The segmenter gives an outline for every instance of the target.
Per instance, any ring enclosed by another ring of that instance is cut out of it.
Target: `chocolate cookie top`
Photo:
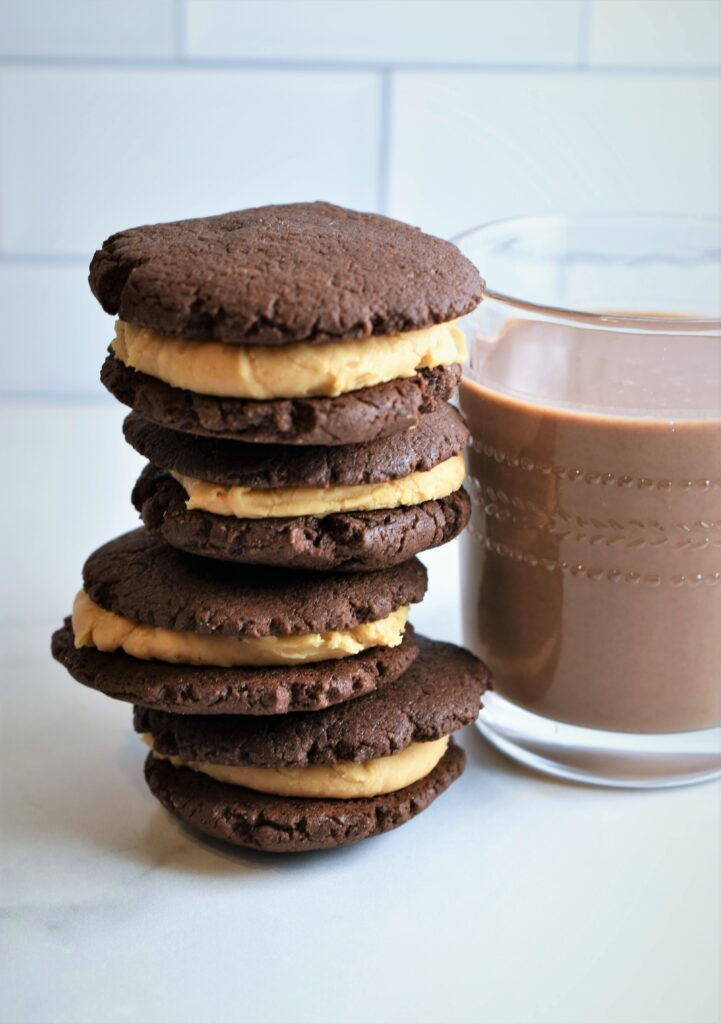
[[[381,647],[370,648],[351,657],[309,664],[262,667],[223,667],[183,665],[133,658],[122,651],[104,652],[92,647],[76,648],[70,619],[53,634],[51,649],[53,655],[77,681],[116,699],[179,714],[226,715],[274,715],[297,711],[315,711],[343,701],[355,699],[392,683],[399,678],[417,656],[412,627],[407,628],[402,643],[395,648]]]
[[[312,713],[261,717],[176,715],[139,707],[134,710],[135,731],[152,734],[156,751],[190,761],[269,767],[298,766],[346,761],[362,762],[398,753],[416,741],[431,741],[451,733],[477,718],[481,696],[488,684],[488,674],[483,664],[465,649],[415,635],[420,654],[397,683],[352,702]]]
[[[223,485],[262,489],[294,486],[320,488],[344,485],[361,485],[398,479],[419,471],[426,471],[462,451],[468,438],[468,430],[459,411],[444,403],[438,410],[423,417],[415,430],[358,445],[293,447],[280,445],[261,445],[196,437],[162,427],[132,413],[124,421],[125,439],[141,454],[157,467]]]
[[[136,325],[171,335],[233,343],[276,345],[297,341],[322,342],[389,334],[421,328],[454,319],[472,310],[481,300],[483,284],[474,266],[450,243],[383,216],[352,211],[323,202],[267,206],[215,216],[139,227],[114,234],[92,258],[89,280],[93,292],[106,311]]]
[[[84,587],[93,601],[107,610],[145,624],[181,631],[253,637],[292,635],[348,629],[365,622],[383,619],[400,606],[422,600],[427,584],[427,573],[416,558],[391,568],[366,574],[310,573],[213,561],[183,553],[157,540],[143,528],[120,536],[101,547],[90,556],[83,567]]]
[[[170,813],[207,835],[234,845],[271,853],[292,853],[335,848],[378,835],[402,825],[427,808],[463,771],[465,760],[464,752],[451,742],[442,759],[429,774],[401,790],[380,796],[356,799],[298,799],[273,796],[217,781],[193,770],[174,767],[167,761],[148,755],[145,766],[145,778],[152,793]]]

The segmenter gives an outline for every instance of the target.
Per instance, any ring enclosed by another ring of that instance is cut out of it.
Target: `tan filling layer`
[[[216,484],[173,472],[174,477],[187,492],[187,509],[201,509],[218,515],[257,519],[294,516],[314,516],[321,517],[340,512],[398,508],[448,496],[462,485],[465,475],[464,457],[458,454],[427,471],[414,472],[403,478],[368,485],[334,486],[326,488],[284,487],[266,490]]]
[[[298,343],[276,346],[226,344],[212,341],[193,341],[165,335],[118,320],[112,348],[117,358],[127,366],[159,379],[171,386],[206,395],[263,400],[320,396],[332,397],[395,379],[412,377],[419,369],[463,362],[468,354],[462,330],[451,322],[412,332],[316,345]]]
[[[374,646],[396,647],[401,644],[409,611],[409,606],[401,606],[384,619],[361,624],[349,630],[287,636],[239,637],[182,632],[142,624],[103,609],[92,601],[83,589],[74,600],[72,619],[75,647],[91,646],[108,653],[120,649],[138,659],[221,667],[286,665],[346,658]]]
[[[333,764],[296,767],[264,768],[182,761],[180,757],[160,754],[153,749],[154,756],[170,761],[174,766],[190,768],[221,782],[244,787],[264,793],[287,797],[351,799],[376,796],[400,790],[426,776],[437,766],[447,749],[450,737],[446,736],[434,741],[413,743],[398,754],[361,763],[339,762]],[[154,745],[152,734],[143,734],[143,738],[152,749]]]

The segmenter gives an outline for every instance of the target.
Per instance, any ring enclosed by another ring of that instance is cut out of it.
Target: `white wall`
[[[635,209],[709,213],[721,207],[721,4],[713,0],[125,0],[1,0],[0,5],[0,298],[4,315],[2,393],[45,395],[100,395],[97,374],[110,326],[87,290],[86,271],[91,252],[112,231],[135,224],[292,199],[325,198],[360,208],[387,212],[446,235],[485,220],[527,212]]]

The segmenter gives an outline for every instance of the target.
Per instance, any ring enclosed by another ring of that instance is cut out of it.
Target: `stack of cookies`
[[[454,538],[469,521],[469,499],[462,487],[466,426],[449,401],[458,382],[466,345],[454,321],[479,303],[483,285],[474,267],[450,244],[387,218],[316,203],[269,207],[124,231],[111,237],[91,261],[90,284],[103,309],[117,316],[116,334],[100,376],[108,389],[132,410],[124,425],[126,440],[149,461],[131,496],[145,526],[101,546],[87,561],[72,615],[53,637],[53,654],[79,682],[134,705],[134,726],[150,747],[144,773],[152,793],[177,817],[210,835],[241,846],[282,853],[340,846],[393,828],[419,813],[462,772],[465,757],[450,735],[476,718],[488,679],[484,666],[465,650],[416,635],[408,622],[409,608],[426,594],[427,574],[416,554]]]

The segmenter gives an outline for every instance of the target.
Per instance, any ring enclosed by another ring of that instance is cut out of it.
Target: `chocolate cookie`
[[[285,567],[299,570],[364,572],[393,566],[453,539],[464,529],[470,519],[470,499],[462,488],[443,499],[431,500],[410,507],[365,512],[337,513],[320,518],[312,516],[258,520],[221,516],[202,510],[187,510],[185,491],[168,473],[148,465],[133,489],[132,500],[148,530],[169,544],[193,554],[232,562]]]
[[[141,528],[121,536],[101,547],[88,558],[83,569],[84,587],[93,601],[107,610],[144,624],[181,631],[249,637],[280,636],[350,629],[362,623],[385,618],[402,605],[421,601],[427,587],[427,574],[421,563],[414,559],[385,570],[362,574],[311,573],[242,566],[194,557],[166,545]]]
[[[275,443],[289,445],[343,445],[363,442],[409,430],[418,426],[424,416],[452,397],[461,376],[461,367],[457,364],[422,369],[412,378],[395,380],[330,398],[326,397],[283,399],[260,401],[203,395],[171,386],[154,377],[127,367],[111,353],[106,359],[101,371],[101,381],[117,399],[145,418],[167,427],[197,435],[258,443]]]
[[[113,698],[168,712],[210,715],[274,715],[300,711],[315,711],[362,696],[393,683],[406,671],[418,654],[411,626],[407,627],[402,643],[396,648],[375,647],[348,658],[295,666],[251,668],[243,667],[224,668],[172,664],[156,661],[142,661],[119,651],[106,653],[91,647],[75,648],[70,618],[52,636],[52,654],[76,680]]]
[[[434,412],[422,417],[417,429],[365,443],[332,447],[312,445],[297,449],[282,445],[261,445],[194,437],[186,433],[165,428],[131,413],[124,422],[124,433],[127,441],[156,467],[226,486],[240,486],[255,489],[290,487],[326,488],[336,486],[359,486],[406,477],[412,473],[426,471],[464,450],[468,435],[468,429],[459,411],[444,403]]]
[[[377,835],[402,825],[427,808],[463,771],[465,760],[464,752],[451,742],[441,761],[429,774],[401,790],[377,797],[345,800],[315,799],[297,799],[267,795],[217,781],[187,768],[178,768],[150,754],[146,760],[145,775],[150,790],[169,812],[205,834],[235,845],[265,852],[290,853],[335,848]]]
[[[349,703],[340,704],[315,712],[263,717],[178,715],[136,706],[133,723],[137,732],[152,734],[157,752],[189,761],[261,767],[301,766],[345,761],[363,762],[399,753],[412,743],[436,740],[476,720],[489,677],[485,666],[465,649],[415,635],[420,654],[397,682]]]
[[[481,299],[482,282],[475,267],[452,244],[392,219],[319,202],[268,206],[210,217],[140,227],[113,234],[92,259],[89,285],[107,313],[118,314],[123,320],[170,335],[232,343],[275,345],[299,341],[318,343],[410,331],[451,320],[471,311]]]
[[[227,486],[241,486],[257,490],[282,487],[309,487],[360,486],[388,481],[428,470],[462,451],[469,433],[458,411],[445,404],[434,413],[424,416],[417,430],[359,445],[294,448],[276,445],[256,445],[194,437],[161,427],[131,413],[124,425],[126,440],[154,464],[142,474],[133,492],[133,501],[148,529],[168,543],[192,553],[228,561],[321,570],[368,571],[397,564],[422,551],[451,540],[465,527],[470,514],[470,502],[463,490],[413,506],[374,511],[333,513],[322,517],[305,515],[291,517],[239,518],[186,507],[186,492],[164,469]]]

